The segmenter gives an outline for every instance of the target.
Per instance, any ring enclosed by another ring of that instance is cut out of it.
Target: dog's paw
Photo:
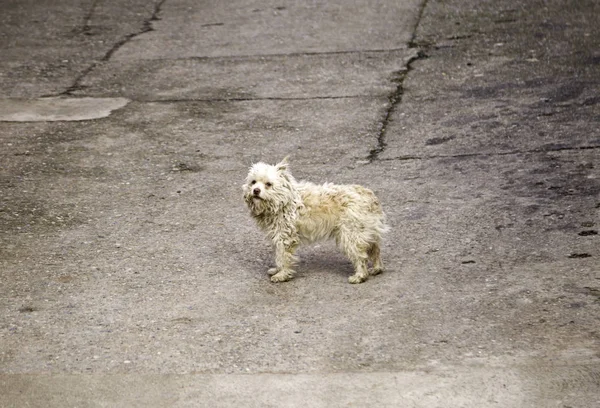
[[[291,280],[293,277],[293,271],[286,270],[282,270],[271,276],[271,282],[277,283],[278,282],[283,282]]]
[[[275,267],[268,269],[267,273],[272,276],[273,275],[277,274],[279,271],[279,269]]]
[[[358,275],[357,274],[350,276],[348,279],[349,283],[354,284],[356,284],[364,282],[367,278],[366,276]]]

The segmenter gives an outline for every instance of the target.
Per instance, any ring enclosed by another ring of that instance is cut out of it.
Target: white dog
[[[349,258],[354,266],[356,273],[349,278],[349,283],[360,283],[365,281],[369,275],[366,262],[372,261],[371,276],[383,272],[383,266],[380,256],[381,234],[386,231],[385,217],[378,200],[372,191],[358,185],[337,185],[331,184],[317,185],[307,182],[297,182],[288,170],[287,157],[280,162],[274,166],[260,162],[251,167],[243,188],[245,201],[249,208],[252,216],[273,242],[276,253],[276,267],[269,270],[272,282],[283,282],[292,279],[295,273],[292,268],[296,259],[294,253],[298,245],[324,239],[335,238],[337,244]]]

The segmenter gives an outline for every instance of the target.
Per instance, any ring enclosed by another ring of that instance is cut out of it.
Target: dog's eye
[[[250,184],[253,185],[256,183],[256,180],[252,180]]]
[[[264,185],[267,185],[265,186],[269,188],[272,187],[272,183],[270,182],[268,182]]]

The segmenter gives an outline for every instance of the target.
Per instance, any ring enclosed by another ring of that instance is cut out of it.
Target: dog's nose
[[[261,191],[259,188],[254,188],[253,190],[253,194],[255,195],[259,195]]]

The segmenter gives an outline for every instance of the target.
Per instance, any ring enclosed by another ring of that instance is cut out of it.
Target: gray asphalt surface
[[[387,0],[280,2],[244,0],[220,1],[165,0],[5,1],[0,17],[0,407],[372,407],[538,407],[583,408],[600,406],[600,32],[600,4],[594,0],[568,1]],[[288,154],[295,177],[315,182],[360,183],[374,190],[382,201],[391,228],[382,247],[387,271],[357,286],[346,283],[353,266],[329,242],[302,248],[295,280],[273,285],[266,272],[272,265],[272,250],[247,213],[239,188],[254,161],[276,162]]]

